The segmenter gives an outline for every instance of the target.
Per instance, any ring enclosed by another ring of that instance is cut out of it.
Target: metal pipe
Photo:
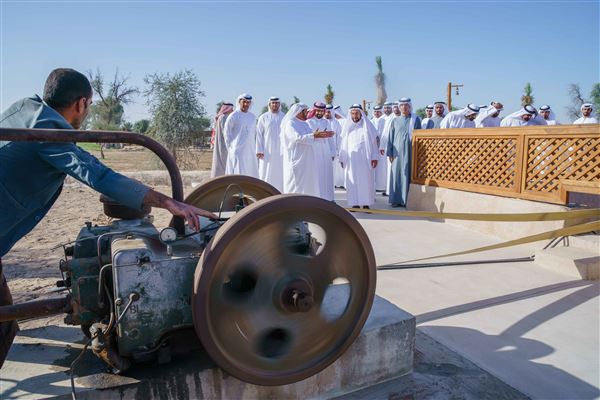
[[[159,143],[150,137],[141,134],[118,131],[97,131],[91,130],[87,131],[59,129],[37,129],[15,128],[0,128],[0,141],[22,141],[45,142],[78,142],[101,143],[124,143],[140,145],[150,150],[158,156],[167,168],[170,177],[172,188],[172,198],[178,201],[183,201],[183,184],[180,172],[173,157],[170,152]],[[174,226],[180,234],[184,234],[184,219],[181,217],[174,217]]]
[[[39,317],[69,312],[71,308],[70,303],[70,296],[60,298],[55,298],[31,301],[19,304],[0,306],[0,322],[4,322],[8,321]]]
[[[463,261],[451,262],[428,263],[412,264],[390,264],[377,266],[377,270],[386,270],[409,269],[429,268],[434,267],[454,266],[463,265],[493,264],[498,263],[525,262],[531,262],[535,260],[534,256],[528,256],[530,257],[508,258],[504,259],[484,260]]]

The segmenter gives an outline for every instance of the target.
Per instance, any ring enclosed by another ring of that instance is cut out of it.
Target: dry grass
[[[123,149],[104,149],[105,158],[102,160],[99,150],[90,149],[90,153],[94,155],[109,167],[118,171],[142,171],[164,169],[163,165],[157,157],[150,151],[138,146],[127,146]],[[210,170],[212,161],[212,150],[185,149],[184,151],[178,153],[178,164],[181,170]]]

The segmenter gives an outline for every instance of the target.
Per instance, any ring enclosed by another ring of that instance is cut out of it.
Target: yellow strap
[[[498,249],[508,247],[544,240],[552,239],[565,236],[587,233],[600,230],[600,221],[595,221],[568,227],[544,232],[496,244],[463,251],[440,255],[401,261],[378,266],[378,268],[387,266],[427,260],[438,258],[455,256]]]
[[[451,213],[418,211],[401,211],[374,209],[347,208],[348,211],[352,211],[366,213],[390,215],[402,217],[417,217],[426,218],[449,219],[479,221],[497,221],[514,222],[537,221],[552,221],[593,218],[600,219],[600,209],[586,209],[557,212],[519,213],[495,214],[467,213]]]

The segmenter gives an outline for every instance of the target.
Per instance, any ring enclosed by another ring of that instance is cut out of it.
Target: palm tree
[[[326,88],[326,92],[324,98],[326,104],[333,104],[334,97],[335,95],[332,89],[332,88],[331,84],[328,84]]]
[[[525,85],[524,89],[524,93],[521,98],[521,104],[523,107],[527,105],[532,105],[534,102],[534,97],[532,94],[532,87],[530,83],[529,82]]]
[[[386,102],[387,98],[387,94],[385,88],[385,75],[382,68],[382,60],[381,56],[377,56],[375,60],[377,65],[378,71],[375,77],[375,81],[377,88],[377,104],[382,105]]]

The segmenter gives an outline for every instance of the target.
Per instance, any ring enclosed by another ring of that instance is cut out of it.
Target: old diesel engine
[[[149,209],[140,211],[129,209],[105,197],[101,197],[105,213],[113,222],[102,226],[86,223],[75,240],[63,245],[65,257],[60,262],[61,280],[57,283],[68,295],[64,297],[1,307],[0,321],[65,312],[65,323],[81,326],[91,349],[115,374],[134,368],[137,363],[166,363],[180,357],[193,357],[204,351],[226,372],[244,381],[261,385],[287,384],[312,376],[339,358],[358,336],[369,314],[375,292],[376,267],[372,247],[364,230],[352,215],[334,203],[313,196],[281,194],[269,184],[249,176],[230,175],[213,179],[198,187],[184,199],[180,173],[168,152],[150,138],[121,132],[20,130],[0,128],[0,140],[121,142],[141,144],[153,150],[165,163],[173,182],[173,197],[218,215],[216,220],[200,218],[201,230],[197,232],[184,225],[183,220],[175,218],[166,227],[156,228]]]

